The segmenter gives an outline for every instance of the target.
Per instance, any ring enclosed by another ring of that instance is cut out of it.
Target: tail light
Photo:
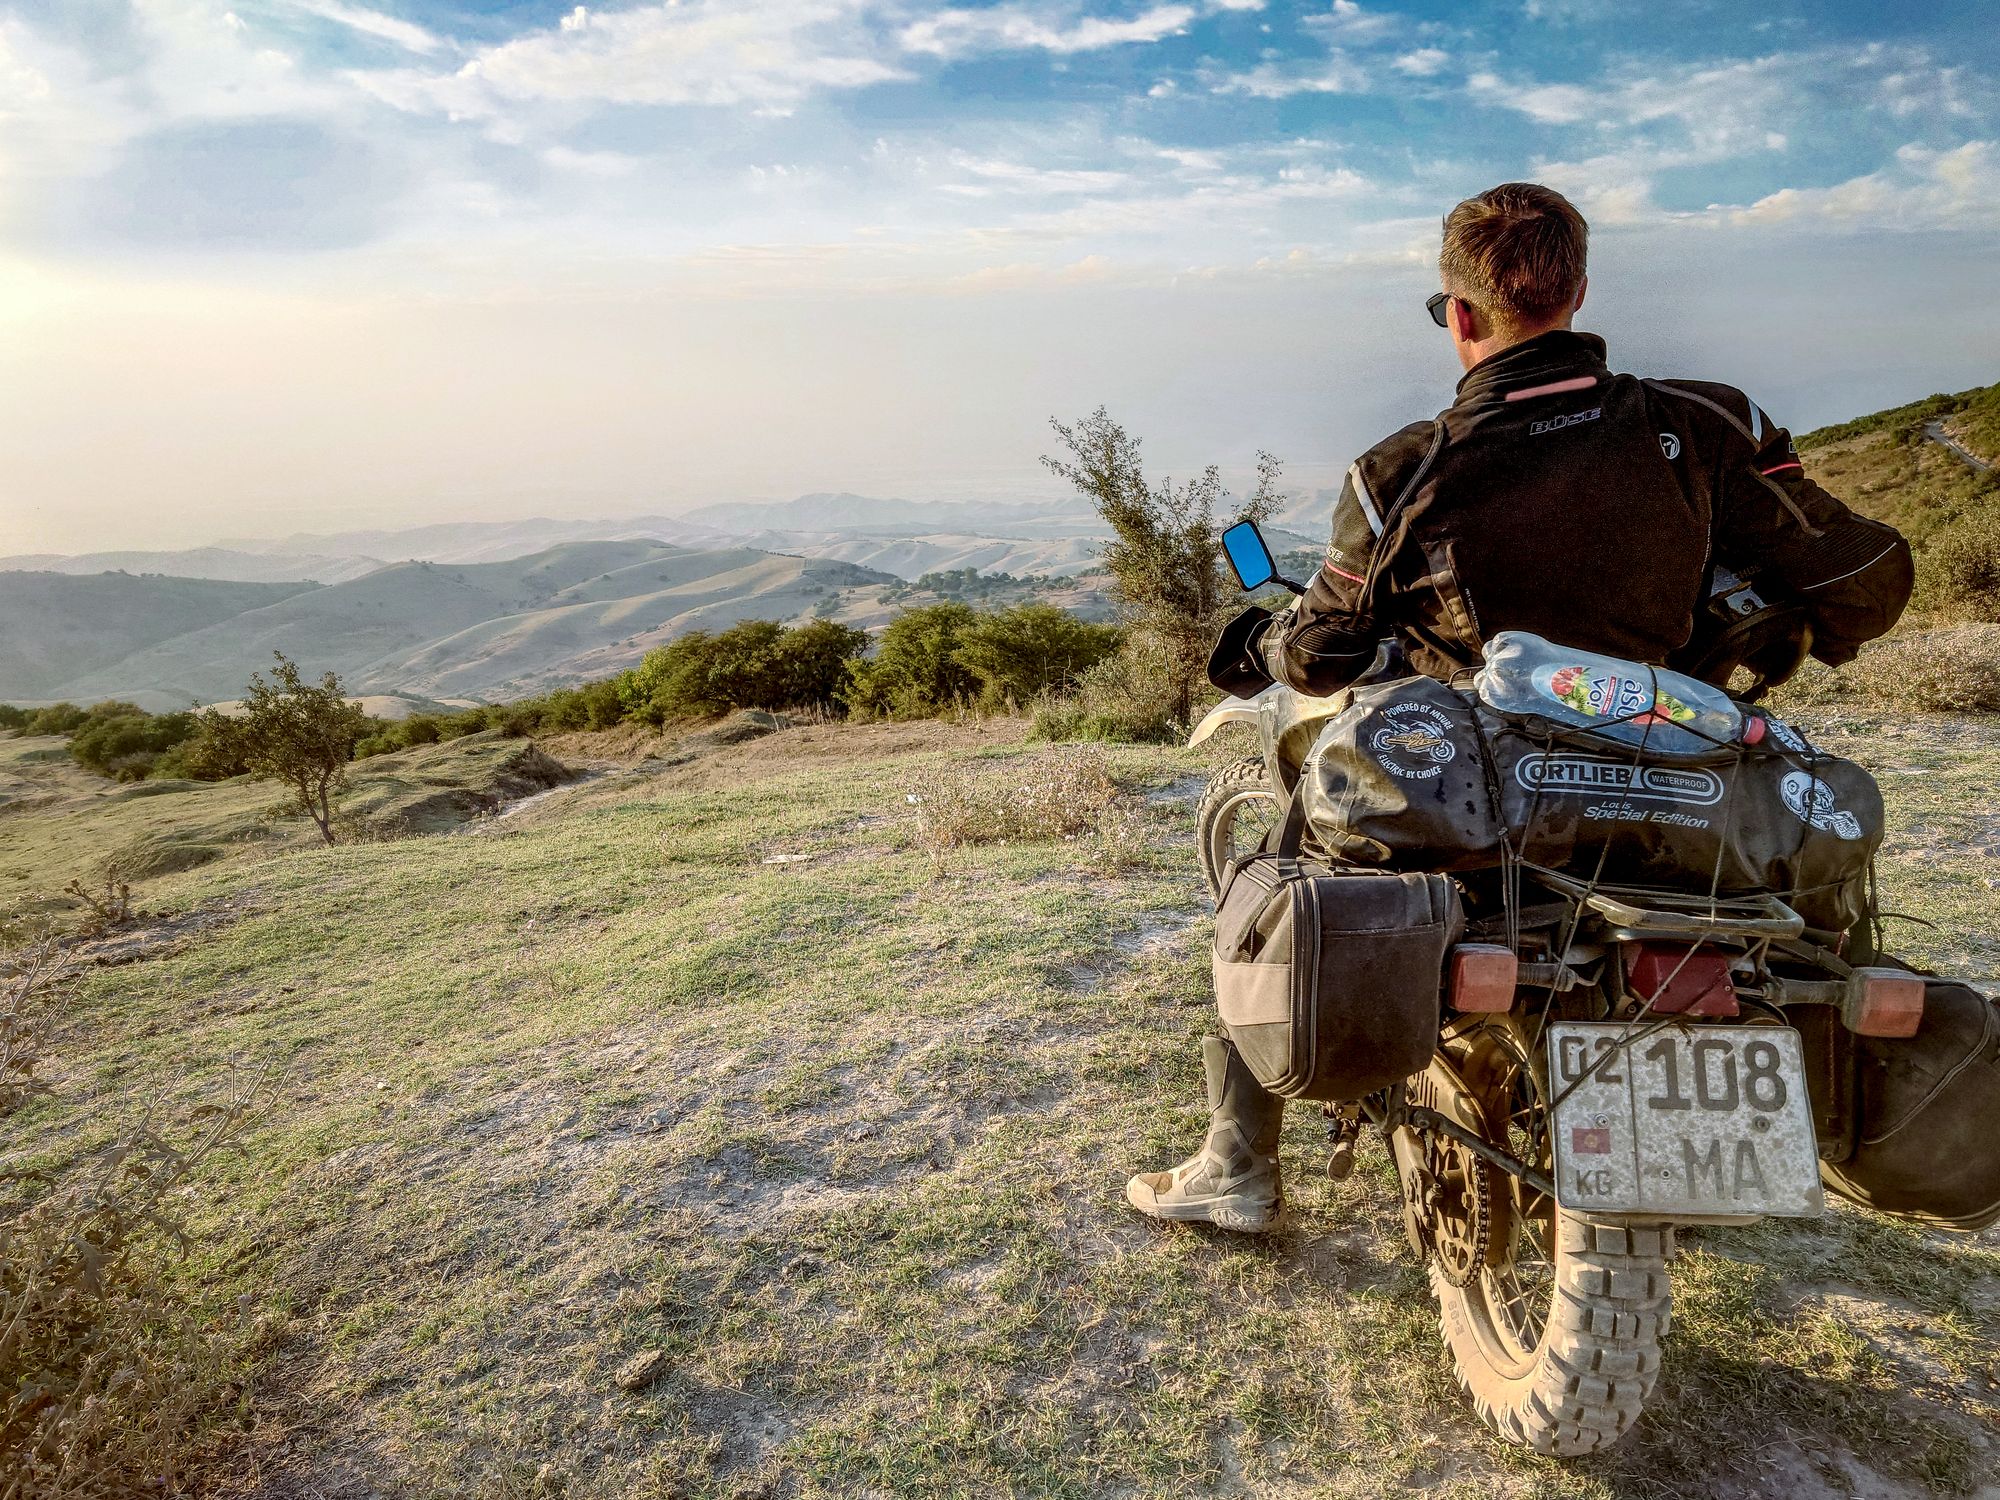
[[[1843,1005],[1843,1021],[1850,1030],[1864,1036],[1903,1038],[1915,1036],[1924,1014],[1925,992],[1922,978],[1902,970],[1880,967],[1859,967],[1852,971]]]
[[[1454,946],[1451,956],[1448,992],[1451,1006],[1457,1012],[1508,1012],[1514,1004],[1518,967],[1516,955],[1509,947],[1495,944],[1470,943]]]
[[[1740,1012],[1726,955],[1709,949],[1690,952],[1686,946],[1657,943],[1637,943],[1624,950],[1628,988],[1643,1002],[1649,1002],[1649,1014],[1687,1014],[1703,1017],[1734,1017]]]

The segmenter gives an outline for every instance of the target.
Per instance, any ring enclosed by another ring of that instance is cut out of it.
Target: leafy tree
[[[1122,633],[1117,627],[1087,622],[1058,607],[1040,603],[1027,603],[979,616],[962,631],[955,659],[978,679],[981,701],[991,707],[1026,704],[1044,695],[1071,687],[1081,675],[1118,649]]]
[[[1139,440],[1132,437],[1102,407],[1073,425],[1050,422],[1068,457],[1044,457],[1045,466],[1076,486],[1115,533],[1103,557],[1129,625],[1152,646],[1165,676],[1159,686],[1172,721],[1184,726],[1191,717],[1194,694],[1204,679],[1208,652],[1238,592],[1225,570],[1219,534],[1235,518],[1265,519],[1275,507],[1280,463],[1268,453],[1258,453],[1256,486],[1231,520],[1217,521],[1216,510],[1230,498],[1214,465],[1191,481],[1150,483],[1143,472]]]
[[[851,683],[856,662],[864,656],[870,640],[866,631],[821,618],[785,631],[776,645],[774,667],[775,703],[750,706],[830,708],[841,702]]]
[[[0,703],[0,730],[24,730],[31,717],[31,711],[10,704]]]
[[[271,683],[253,674],[238,718],[229,719],[212,709],[203,715],[203,730],[214,735],[217,745],[234,748],[251,774],[278,782],[290,791],[294,810],[313,819],[327,844],[333,844],[334,801],[349,785],[349,767],[356,745],[368,731],[369,720],[359,707],[349,702],[335,673],[327,672],[317,687],[302,680],[298,667],[281,653],[274,653],[277,663]]]
[[[927,718],[975,700],[981,684],[971,669],[962,663],[957,653],[976,617],[970,606],[953,601],[899,612],[883,631],[873,656],[857,669],[855,685],[849,692],[848,703],[862,714],[893,718]]]

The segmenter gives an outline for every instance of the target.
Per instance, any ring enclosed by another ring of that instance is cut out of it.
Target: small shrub
[[[1099,750],[1080,747],[1067,747],[990,766],[961,762],[930,771],[906,795],[915,815],[917,841],[941,871],[951,850],[970,845],[1057,841],[1097,834],[1118,792]]]
[[[1929,537],[1917,558],[1918,597],[1930,608],[1971,620],[2000,622],[2000,507],[1979,507],[1941,527]]]
[[[85,936],[96,937],[125,924],[131,918],[131,888],[118,863],[113,860],[105,864],[95,881],[87,885],[82,878],[72,879],[64,889],[65,893],[77,899],[86,912],[80,928]]]
[[[24,731],[32,715],[30,711],[10,704],[0,703],[0,730],[9,731]]]
[[[157,771],[167,754],[195,736],[199,726],[195,715],[186,711],[153,716],[128,703],[109,702],[93,706],[86,719],[73,730],[69,746],[72,758],[89,769],[125,782],[143,780]]]
[[[1116,874],[1142,864],[1149,848],[1149,822],[1143,805],[1121,798],[1107,806],[1100,814],[1095,830],[1096,840],[1093,852],[1097,866],[1106,874]]]
[[[1119,651],[1083,674],[1071,692],[1046,698],[1035,707],[1032,737],[1049,741],[1094,741],[1116,743],[1169,743],[1178,740],[1186,727],[1176,713],[1176,678],[1173,670],[1144,636],[1128,637]]]
[[[89,719],[89,712],[72,703],[62,702],[35,710],[29,714],[23,728],[24,732],[31,735],[67,735]]]

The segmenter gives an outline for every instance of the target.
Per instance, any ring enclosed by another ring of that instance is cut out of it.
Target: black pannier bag
[[[1353,1101],[1423,1070],[1432,1058],[1441,1022],[1445,957],[1463,928],[1457,889],[1447,877],[1433,873],[1336,872],[1296,856],[1304,818],[1295,798],[1274,850],[1253,855],[1226,871],[1218,903],[1213,965],[1218,1011],[1230,1038],[1260,1084],[1283,1097]]]
[[[2000,1222],[2000,1005],[1964,984],[1927,978],[1923,1021],[1915,1037],[1902,1038],[1863,1037],[1848,1032],[1830,1007],[1796,1007],[1790,1013],[1805,1039],[1821,1138],[1821,1172],[1828,1189],[1864,1207],[1937,1227],[1976,1232]]]
[[[1797,908],[1815,932],[1841,933],[1866,914],[1866,871],[1883,833],[1882,803],[1872,776],[1854,763],[1819,753],[1794,729],[1772,718],[1758,746],[1720,746],[1696,755],[1663,756],[1590,733],[1496,711],[1466,692],[1430,678],[1410,678],[1362,687],[1322,731],[1306,761],[1299,785],[1314,842],[1340,862],[1412,870],[1461,871],[1499,866],[1505,842],[1530,863],[1608,882],[1723,895],[1776,894]]]

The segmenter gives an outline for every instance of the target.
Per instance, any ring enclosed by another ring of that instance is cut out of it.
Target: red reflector
[[[1853,971],[1843,1009],[1843,1019],[1848,1028],[1860,1035],[1898,1038],[1915,1036],[1924,1014],[1925,992],[1922,979],[1903,970],[1863,966]]]
[[[1471,943],[1456,945],[1452,951],[1449,992],[1451,1007],[1460,1012],[1506,1012],[1512,1009],[1516,992],[1517,959],[1513,951],[1503,945]]]
[[[1643,942],[1626,948],[1625,957],[1628,988],[1642,1004],[1650,1000],[1649,1014],[1688,1014],[1705,1017],[1732,1017],[1740,1012],[1725,955],[1714,951],[1690,952],[1685,946]]]

